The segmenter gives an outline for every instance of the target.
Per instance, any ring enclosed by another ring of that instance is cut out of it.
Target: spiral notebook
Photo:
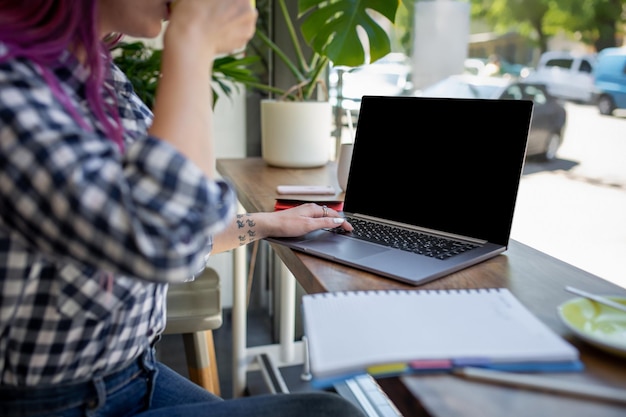
[[[577,349],[554,332],[535,316],[506,288],[490,289],[438,291],[432,290],[356,291],[304,295],[302,300],[304,332],[307,341],[310,367],[314,386],[323,387],[366,373],[380,375],[428,372],[446,372],[464,366],[482,367],[510,371],[556,372],[567,371],[579,371],[583,369]]]

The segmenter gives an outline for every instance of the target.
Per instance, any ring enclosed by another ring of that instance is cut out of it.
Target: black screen
[[[455,234],[477,238],[508,246],[516,198],[524,162],[533,103],[529,101],[411,97],[364,96],[361,104],[347,190],[343,210],[349,213],[359,213]]]

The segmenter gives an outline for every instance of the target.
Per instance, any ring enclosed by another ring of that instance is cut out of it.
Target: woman
[[[268,236],[295,236],[323,227],[351,228],[335,211],[310,204],[282,212],[249,214],[235,218],[235,193],[227,183],[214,179],[210,71],[215,56],[243,47],[255,31],[256,12],[247,0],[179,0],[174,11],[166,0],[3,0],[0,4],[0,272],[0,415],[21,416],[282,416],[361,416],[360,412],[338,396],[328,393],[262,396],[223,401],[154,360],[154,347],[164,326],[166,284],[184,281],[204,266],[206,254],[228,250]],[[122,72],[112,64],[107,42],[118,40],[117,33],[146,38],[158,36],[163,19],[170,19],[164,37],[162,72],[153,113],[137,98]]]

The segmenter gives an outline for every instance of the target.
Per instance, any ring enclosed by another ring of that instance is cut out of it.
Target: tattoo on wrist
[[[244,215],[240,214],[237,214],[236,218],[236,222],[239,229],[243,228],[245,225],[245,223],[243,219],[242,219]]]
[[[244,214],[237,214],[236,221],[238,229],[242,229],[243,234],[240,234],[238,237],[240,246],[242,246],[252,242],[255,240],[257,234],[255,229],[257,225],[255,221],[252,219],[251,214],[248,213]]]

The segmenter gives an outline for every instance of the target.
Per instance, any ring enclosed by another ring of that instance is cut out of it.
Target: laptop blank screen
[[[344,207],[345,212],[364,214],[455,234],[477,238],[508,246],[516,198],[524,162],[533,103],[529,101],[416,97],[398,97],[364,96],[361,105]]]

